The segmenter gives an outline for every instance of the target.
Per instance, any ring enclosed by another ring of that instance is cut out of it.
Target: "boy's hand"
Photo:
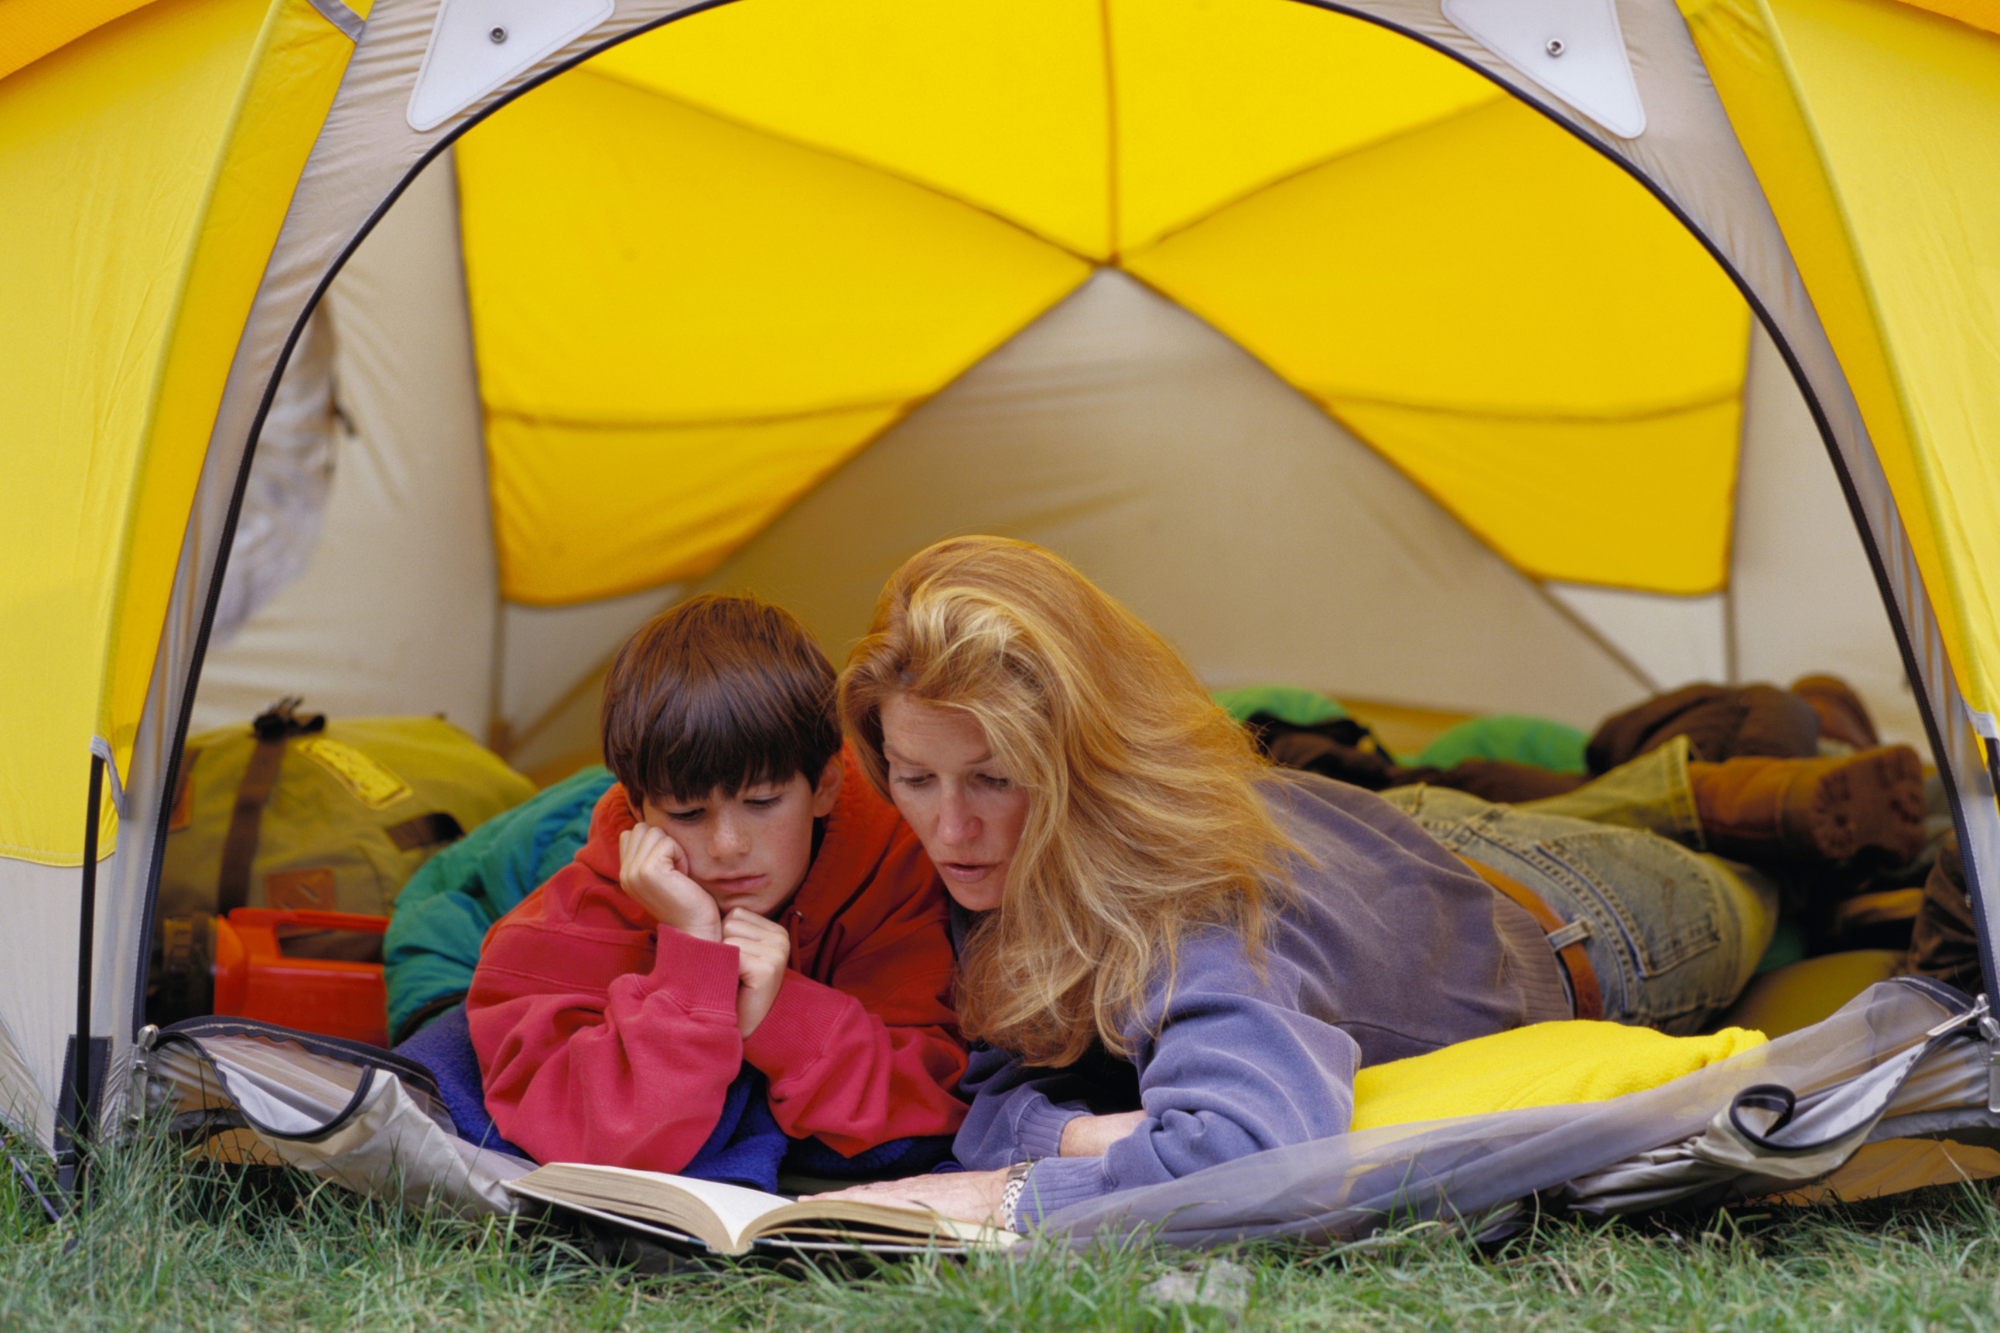
[[[740,1035],[747,1040],[761,1023],[774,1003],[783,980],[789,958],[790,936],[784,927],[746,908],[732,909],[721,924],[722,943],[735,945],[739,952],[739,987],[737,1002]]]
[[[641,822],[620,835],[620,887],[661,924],[713,943],[722,941],[720,914],[713,898],[687,875],[689,864],[685,851],[663,830]]]

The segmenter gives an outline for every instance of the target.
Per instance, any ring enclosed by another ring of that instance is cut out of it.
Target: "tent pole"
[[[81,1200],[84,1184],[84,1147],[87,1137],[92,1077],[90,1037],[94,973],[94,927],[101,797],[105,759],[93,752],[87,806],[87,821],[84,842],[79,927],[76,1027],[72,1050],[71,1116],[61,1182],[74,1203]]]

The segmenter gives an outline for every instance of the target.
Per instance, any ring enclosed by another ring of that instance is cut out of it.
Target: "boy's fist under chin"
[[[735,946],[739,953],[739,987],[737,1005],[740,1035],[747,1040],[761,1023],[774,1003],[783,980],[789,958],[790,936],[784,927],[746,908],[731,909],[721,925],[721,942]]]
[[[722,941],[722,924],[715,900],[687,874],[689,863],[684,850],[665,831],[642,822],[620,834],[620,887],[661,924],[710,942]]]

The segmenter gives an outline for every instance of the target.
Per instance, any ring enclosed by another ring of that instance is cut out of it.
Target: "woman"
[[[1356,1069],[1517,1026],[1579,1014],[1692,1030],[1736,995],[1771,935],[1772,895],[1726,866],[1651,833],[1418,788],[1383,796],[1267,765],[1165,642],[1056,556],[1026,543],[967,537],[921,551],[894,576],[840,682],[840,712],[866,771],[915,829],[955,901],[961,1022],[978,1049],[964,1085],[975,1101],[955,1148],[969,1171],[867,1186],[858,1193],[1014,1227],[1114,1190],[1153,1184],[1268,1148],[1346,1132]],[[1691,804],[1671,789],[1672,746],[1591,791],[1598,818],[1643,823],[1692,819]]]

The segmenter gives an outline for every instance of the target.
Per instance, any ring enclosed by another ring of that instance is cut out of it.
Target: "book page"
[[[607,1196],[628,1198],[635,1202],[647,1199],[654,1191],[662,1188],[695,1198],[712,1212],[729,1238],[731,1249],[742,1249],[747,1235],[764,1214],[791,1202],[784,1197],[725,1183],[626,1168],[582,1164],[558,1163],[564,1174],[574,1171],[597,1177],[623,1178],[624,1188],[605,1180]]]
[[[1023,1239],[1015,1233],[995,1227],[963,1223],[929,1210],[852,1200],[810,1200],[790,1203],[768,1211],[755,1225],[752,1234],[760,1238],[816,1230],[813,1224],[855,1223],[857,1230],[880,1230],[934,1238],[971,1246],[1010,1245]]]
[[[1011,1244],[1021,1239],[1013,1232],[959,1223],[928,1210],[853,1200],[798,1201],[730,1184],[627,1168],[573,1163],[551,1163],[510,1184],[509,1190],[547,1201],[641,1216],[685,1230],[716,1250],[742,1254],[758,1238],[795,1234],[800,1240],[851,1235],[856,1241],[900,1237],[980,1247]]]

